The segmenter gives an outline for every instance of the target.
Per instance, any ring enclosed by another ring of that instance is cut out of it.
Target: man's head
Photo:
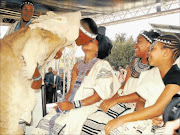
[[[63,74],[62,72],[58,75],[62,78],[63,78]]]
[[[57,70],[53,70],[53,75],[57,75]]]
[[[52,72],[52,67],[49,67],[48,70],[49,73]]]
[[[26,0],[22,2],[20,6],[21,10],[21,19],[25,22],[29,22],[31,19],[33,15],[34,11],[34,6],[32,2],[27,0]]]

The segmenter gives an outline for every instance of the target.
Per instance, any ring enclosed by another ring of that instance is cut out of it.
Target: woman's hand
[[[155,117],[151,119],[153,124],[154,125],[158,126],[162,126],[163,122],[163,120],[161,118]]]
[[[99,108],[104,112],[107,112],[109,108],[114,107],[112,106],[116,105],[116,98],[112,98],[110,99],[105,100],[100,104]]]
[[[60,103],[58,102],[56,103],[59,108],[63,111],[66,110],[70,110],[74,108],[72,103],[68,101],[65,101]]]
[[[124,122],[119,119],[121,118],[117,118],[115,119],[114,119],[108,122],[104,129],[106,134],[107,135],[109,135],[111,131],[115,129],[124,124]]]
[[[68,101],[70,94],[68,93],[65,97],[65,101]]]

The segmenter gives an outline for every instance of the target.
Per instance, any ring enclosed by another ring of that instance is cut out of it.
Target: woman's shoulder
[[[112,69],[112,68],[108,61],[100,59],[99,59],[93,67],[98,70],[105,69],[111,71]]]
[[[106,60],[99,59],[97,64],[102,66],[105,67],[111,67],[110,63]]]
[[[175,66],[174,64],[168,72],[163,79],[163,80],[165,84],[165,85],[170,84],[175,84],[180,85],[180,69],[177,65],[176,63]]]

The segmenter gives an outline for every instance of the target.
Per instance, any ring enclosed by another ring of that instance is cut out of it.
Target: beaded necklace
[[[75,83],[70,96],[68,100],[69,102],[73,102],[74,98],[75,95],[77,91],[81,85],[82,81],[83,81],[85,76],[86,76],[87,72],[91,70],[91,69],[94,65],[99,59],[95,57],[95,58],[92,59],[89,63],[85,64],[83,60],[78,63],[78,67],[77,68],[79,72],[78,71],[78,75]]]
[[[150,65],[148,64],[144,64],[142,63],[140,58],[137,58],[137,62],[136,60],[134,67],[132,69],[131,76],[135,78],[139,78],[140,74],[142,71],[146,71],[146,70],[150,69]]]

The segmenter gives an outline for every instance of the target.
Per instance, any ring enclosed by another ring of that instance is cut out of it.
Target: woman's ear
[[[163,51],[163,57],[172,57],[173,51],[172,50],[168,48],[164,48]]]

